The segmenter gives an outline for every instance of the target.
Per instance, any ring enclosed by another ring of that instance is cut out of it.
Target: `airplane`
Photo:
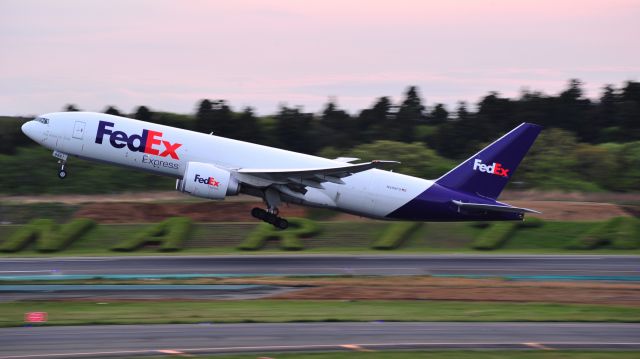
[[[523,123],[437,179],[427,180],[383,169],[399,162],[379,160],[355,163],[360,159],[344,157],[329,159],[187,130],[106,114],[90,112],[58,112],[41,115],[21,126],[23,133],[39,144],[53,151],[53,156],[59,160],[59,179],[67,178],[67,162],[70,156],[134,169],[176,178],[176,190],[197,197],[215,200],[221,200],[241,193],[262,198],[267,208],[252,208],[251,215],[280,229],[286,229],[290,223],[278,215],[281,203],[291,203],[315,207],[327,208],[374,219],[416,221],[489,221],[524,220],[525,213],[541,213],[531,209],[519,208],[496,200],[542,129],[537,124]]]

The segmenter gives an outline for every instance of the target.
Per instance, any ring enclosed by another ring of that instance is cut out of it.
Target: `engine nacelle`
[[[196,162],[188,162],[182,179],[176,180],[176,190],[198,197],[219,200],[231,195],[238,195],[240,188],[240,183],[233,177],[229,171],[217,167],[211,164]]]

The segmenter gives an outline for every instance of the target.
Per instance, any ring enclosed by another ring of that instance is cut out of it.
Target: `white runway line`
[[[532,348],[544,350],[553,350],[553,348],[551,348],[542,344],[538,343],[531,342],[529,343],[521,343],[524,345]]]

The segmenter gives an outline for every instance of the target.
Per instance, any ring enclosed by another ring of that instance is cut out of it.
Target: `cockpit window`
[[[47,118],[39,117],[35,119],[37,121],[44,124],[48,124],[49,122],[49,120]]]

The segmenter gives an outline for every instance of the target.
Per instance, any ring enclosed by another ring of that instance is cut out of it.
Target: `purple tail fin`
[[[507,183],[541,131],[542,127],[538,125],[527,123],[523,123],[477,153],[438,179],[436,183],[451,189],[494,199],[498,197]]]

